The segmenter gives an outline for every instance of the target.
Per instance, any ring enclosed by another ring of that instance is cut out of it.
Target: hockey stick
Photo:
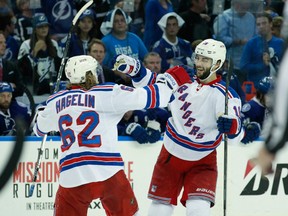
[[[0,174],[0,191],[2,190],[7,182],[10,178],[19,160],[23,149],[23,145],[25,137],[24,133],[25,129],[25,127],[24,123],[22,119],[17,118],[16,121],[16,138],[15,145],[11,154],[10,158],[7,163],[4,169],[3,170],[2,174]]]
[[[68,58],[68,53],[70,45],[70,41],[72,34],[74,28],[81,14],[88,8],[92,5],[93,1],[94,0],[90,0],[79,10],[75,16],[72,21],[72,25],[68,34],[65,46],[65,50],[64,51],[63,56],[57,77],[54,93],[58,92],[60,83],[66,62]],[[29,196],[30,198],[33,194],[37,177],[40,167],[42,159],[44,148],[47,139],[47,135],[46,133],[43,137],[40,148],[38,154],[37,162],[36,163],[34,173],[32,184],[31,184],[29,192]]]
[[[224,183],[223,192],[223,216],[226,216],[227,200],[227,168],[228,150],[228,139],[227,134],[224,134],[224,158],[223,179]],[[232,57],[230,57],[228,64],[228,70],[226,78],[226,82],[225,97],[225,109],[224,114],[227,115],[228,115],[228,90],[233,69],[233,64]]]

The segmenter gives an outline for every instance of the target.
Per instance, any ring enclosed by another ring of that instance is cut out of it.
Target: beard
[[[204,80],[205,79],[209,76],[211,72],[210,73],[210,69],[208,70],[209,69],[205,69],[205,71],[201,74],[203,75],[198,75],[197,73],[197,78],[201,79],[199,80]]]
[[[11,103],[9,102],[5,102],[2,104],[0,104],[0,108],[1,110],[5,110],[9,109]]]

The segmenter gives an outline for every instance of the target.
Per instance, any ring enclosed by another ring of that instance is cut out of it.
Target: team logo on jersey
[[[156,192],[157,188],[157,186],[156,185],[152,185],[151,190],[152,192]]]
[[[251,105],[249,103],[245,103],[247,104],[244,104],[242,108],[242,112],[247,112],[251,109]]]
[[[134,198],[131,198],[130,200],[130,204],[133,205],[135,202]]]

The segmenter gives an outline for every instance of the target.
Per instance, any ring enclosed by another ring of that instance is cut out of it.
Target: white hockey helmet
[[[72,84],[80,83],[84,83],[85,81],[86,72],[91,71],[95,77],[98,84],[97,74],[96,72],[99,65],[96,59],[91,56],[87,55],[78,55],[80,56],[76,56],[69,58],[66,64],[65,68],[65,72],[66,76]]]
[[[203,41],[198,45],[196,46],[195,53],[212,59],[212,68],[219,60],[221,61],[220,66],[217,70],[221,68],[225,61],[226,57],[226,48],[224,44],[220,41],[219,41],[212,39],[207,39]]]

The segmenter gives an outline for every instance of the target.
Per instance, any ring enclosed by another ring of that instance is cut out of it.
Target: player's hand
[[[165,73],[157,75],[156,82],[157,83],[163,83],[166,85],[174,92],[182,85],[186,83],[190,83],[191,81],[191,80],[188,74],[183,67],[179,66],[175,66],[175,67],[168,69]]]
[[[238,126],[238,122],[236,118],[232,116],[227,115],[223,115],[219,117],[217,121],[217,127],[220,133],[232,134],[236,134]]]
[[[262,171],[262,175],[266,175],[274,172],[272,167],[273,167],[272,165],[275,158],[275,154],[273,154],[269,152],[264,148],[263,148],[259,151],[258,158],[257,157],[255,161],[256,161],[256,165],[259,165]]]
[[[259,124],[260,123],[254,122],[250,122],[250,123],[245,126],[244,125],[245,134],[242,140],[241,141],[242,143],[247,144],[250,142],[252,142],[258,138],[260,136],[261,128]]]
[[[128,75],[132,77],[136,75],[137,75],[141,68],[141,64],[140,61],[126,55],[122,54],[119,55],[115,56],[113,60],[114,66],[112,70],[116,71],[115,70]]]
[[[30,129],[32,130],[37,121],[37,118],[40,112],[42,112],[46,107],[46,103],[45,105],[41,104],[39,104],[35,109],[35,113],[32,120],[30,124]]]
[[[139,124],[134,122],[128,125],[126,129],[126,133],[135,139],[138,143],[142,144],[150,142],[149,141],[149,137],[146,130]]]
[[[154,143],[160,140],[161,136],[160,123],[154,120],[149,120],[147,126],[146,130],[149,136],[149,143]]]

